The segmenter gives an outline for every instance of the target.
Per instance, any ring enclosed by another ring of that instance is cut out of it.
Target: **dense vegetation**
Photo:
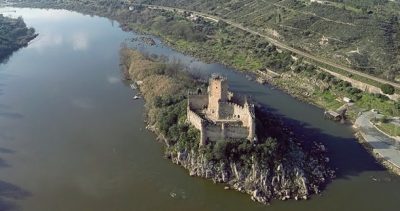
[[[0,13],[0,62],[7,58],[11,53],[18,49],[27,45],[29,41],[36,37],[35,30],[32,28],[28,28],[21,17],[14,19],[5,17]]]
[[[386,94],[394,94],[395,90],[395,88],[391,85],[387,84],[383,84],[381,87],[382,92]]]

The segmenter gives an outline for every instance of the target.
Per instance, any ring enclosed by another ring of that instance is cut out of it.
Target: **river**
[[[355,139],[351,127],[323,119],[323,110],[299,101],[279,90],[247,80],[244,75],[218,64],[207,64],[166,47],[156,38],[157,45],[149,46],[137,40],[133,41],[137,34],[122,31],[117,23],[101,17],[93,17],[62,10],[0,8],[1,13],[13,16],[22,16],[28,25],[35,28],[40,35],[28,46],[14,53],[9,60],[0,65],[0,210],[56,210],[60,211],[81,210],[109,211],[114,210],[268,210],[280,211],[299,210],[307,211],[352,210],[398,210],[400,206],[400,179],[384,170]],[[181,60],[205,76],[215,71],[227,76],[232,90],[250,95],[286,121],[303,140],[319,140],[327,146],[332,165],[338,168],[338,177],[328,185],[322,195],[314,196],[309,201],[273,201],[269,207],[251,201],[249,196],[233,191],[224,190],[222,186],[200,178],[190,177],[185,170],[164,158],[162,144],[156,141],[155,135],[145,129],[143,101],[131,99],[136,94],[121,78],[119,67],[119,49],[123,41],[141,51]]]

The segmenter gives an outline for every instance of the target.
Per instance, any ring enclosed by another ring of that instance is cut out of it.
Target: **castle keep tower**
[[[213,117],[216,119],[220,119],[220,103],[223,102],[227,102],[228,100],[228,85],[227,80],[226,78],[219,75],[214,75],[210,78],[209,83],[208,91],[209,95],[209,98],[208,113]]]
[[[200,92],[188,94],[187,121],[193,126],[200,131],[200,146],[212,141],[216,141],[232,139],[246,139],[250,141],[256,141],[255,127],[256,129],[255,120],[254,104],[249,103],[247,99],[228,91],[228,86],[227,79],[219,75],[212,75],[209,82],[208,92],[204,94]]]

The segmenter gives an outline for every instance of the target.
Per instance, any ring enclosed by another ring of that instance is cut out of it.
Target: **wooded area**
[[[28,28],[21,17],[14,19],[5,17],[0,13],[0,63],[16,50],[22,47],[28,45],[29,41],[36,37],[35,30],[32,28]]]

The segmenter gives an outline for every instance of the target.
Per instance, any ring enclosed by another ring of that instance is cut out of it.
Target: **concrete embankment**
[[[400,175],[400,144],[394,139],[388,136],[381,131],[376,128],[370,120],[378,115],[373,112],[366,112],[361,115],[357,119],[354,126],[357,128],[359,136],[358,138],[365,144],[367,145],[373,155],[387,167],[394,172]]]

